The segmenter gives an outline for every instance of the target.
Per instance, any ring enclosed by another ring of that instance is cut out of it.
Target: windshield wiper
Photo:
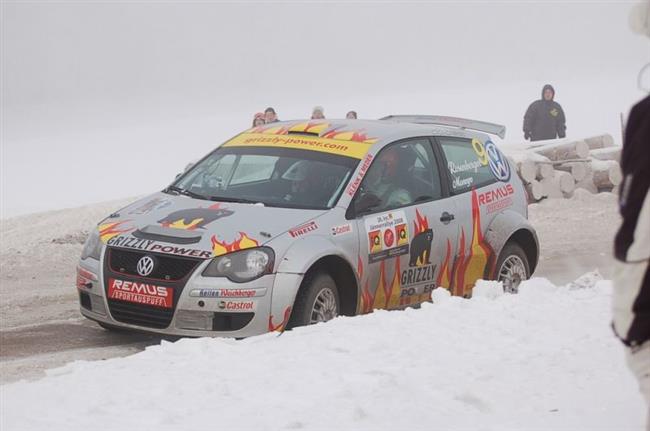
[[[176,194],[179,194],[194,198],[206,200],[204,199],[208,199],[207,197],[191,191],[174,186],[170,186],[166,189],[162,191],[167,193],[172,192],[176,192]]]
[[[257,200],[253,200],[244,198],[226,197],[222,196],[209,196],[206,198],[213,201],[230,202],[236,203],[255,204],[261,204],[265,205],[265,203]]]

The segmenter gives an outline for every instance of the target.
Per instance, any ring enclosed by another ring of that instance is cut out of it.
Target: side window
[[[360,192],[356,199],[360,201],[366,199],[370,196],[376,201],[369,212],[378,212],[405,206],[419,202],[430,201],[441,197],[440,177],[429,140],[425,138],[420,138],[412,140],[399,142],[386,147],[376,157],[365,176],[360,187]]]
[[[275,167],[278,158],[274,157],[254,155],[245,155],[241,157],[229,185],[233,185],[266,180],[270,179]]]
[[[488,156],[481,141],[461,138],[437,137],[446,158],[447,168],[450,175],[450,189],[453,194],[458,194],[496,182],[496,180],[489,166],[488,160]]]

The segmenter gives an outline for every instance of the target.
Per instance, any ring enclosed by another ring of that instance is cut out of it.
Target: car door
[[[361,281],[361,298],[359,302],[359,312],[366,313],[376,309],[396,309],[426,301],[435,287],[448,285],[452,261],[457,241],[458,229],[452,214],[453,210],[446,199],[448,188],[441,180],[440,171],[442,167],[435,157],[431,139],[425,137],[403,140],[387,145],[375,157],[351,204],[355,211],[355,221],[359,234],[359,273]]]
[[[479,138],[437,137],[441,157],[446,168],[443,172],[447,175],[447,182],[450,192],[449,203],[455,208],[454,212],[459,231],[457,251],[450,273],[450,289],[454,295],[469,297],[477,279],[493,279],[497,255],[485,239],[488,227],[498,212],[512,204],[514,191],[512,185],[508,183],[510,175],[505,159],[491,141]]]

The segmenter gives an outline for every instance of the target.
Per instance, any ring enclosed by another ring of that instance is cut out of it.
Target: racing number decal
[[[488,155],[485,148],[479,139],[473,138],[471,143],[474,150],[481,164],[481,165],[486,166],[488,163]]]
[[[510,168],[508,162],[493,142],[489,140],[484,144],[479,140],[473,137],[472,142],[473,151],[475,152],[480,163],[484,166],[488,165],[492,173],[499,181],[506,182],[510,179]]]

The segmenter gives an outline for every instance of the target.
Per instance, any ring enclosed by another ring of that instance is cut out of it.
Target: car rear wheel
[[[530,278],[530,273],[528,260],[524,251],[517,243],[510,242],[505,245],[497,262],[497,280],[502,281],[505,293],[517,293],[520,285],[522,281]]]
[[[294,305],[294,309],[288,327],[291,328],[299,326],[304,326],[330,320],[339,315],[340,311],[340,301],[335,282],[330,275],[324,272],[317,272],[306,277],[308,277],[299,291]]]

